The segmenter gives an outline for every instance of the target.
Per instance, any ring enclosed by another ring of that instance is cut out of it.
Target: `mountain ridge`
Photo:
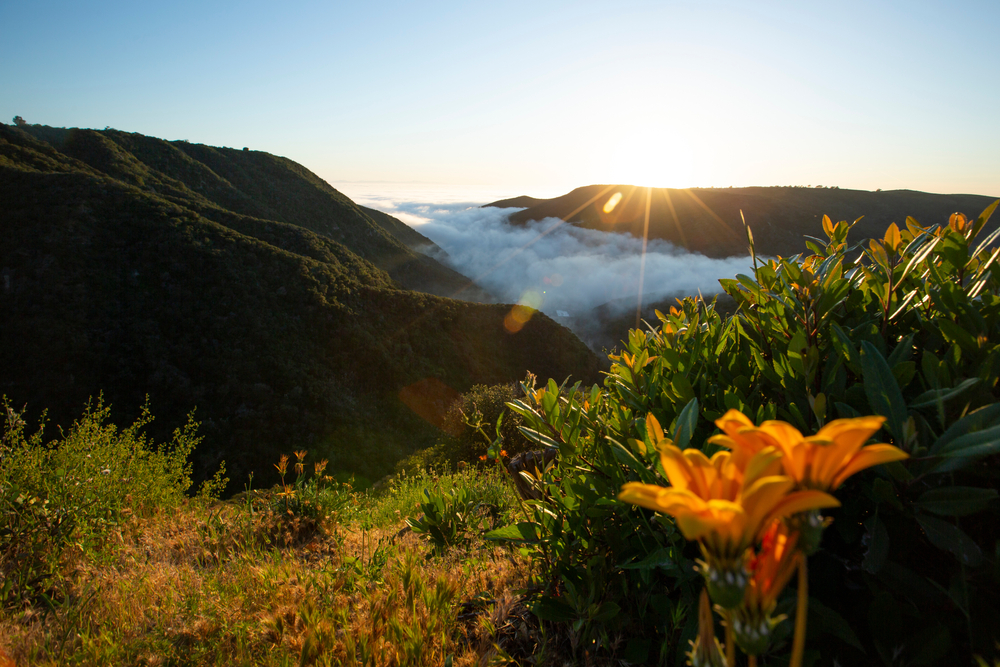
[[[196,452],[196,475],[204,474],[225,458],[233,480],[242,485],[249,470],[267,471],[280,453],[303,447],[331,459],[331,469],[377,477],[388,471],[396,460],[435,441],[437,430],[406,405],[404,389],[431,378],[444,390],[435,399],[444,404],[472,385],[517,381],[529,370],[543,377],[597,381],[597,358],[565,328],[539,313],[516,335],[503,329],[510,306],[459,301],[404,289],[401,279],[420,278],[421,256],[401,254],[413,276],[393,266],[382,268],[338,239],[295,223],[251,216],[252,196],[239,212],[223,208],[209,198],[185,193],[186,183],[156,170],[100,133],[76,137],[93,150],[74,149],[90,163],[66,154],[30,133],[0,124],[0,216],[7,239],[0,249],[0,308],[6,315],[0,334],[0,394],[37,412],[47,408],[52,422],[67,425],[85,401],[101,392],[123,421],[134,415],[147,396],[158,420],[150,427],[157,438],[170,433],[194,407],[207,442]],[[362,214],[339,218],[328,214],[349,242],[358,239],[369,250],[406,248]],[[115,178],[96,167],[98,154],[123,178]],[[158,141],[136,141],[167,151]],[[385,264],[393,258],[387,253],[374,258]],[[189,164],[191,173],[208,173]]]
[[[852,231],[854,241],[882,235],[891,222],[903,225],[907,216],[913,216],[923,225],[938,224],[956,210],[974,218],[996,198],[979,195],[941,195],[909,190],[869,191],[834,188],[773,187],[668,189],[651,187],[649,237],[666,240],[682,248],[712,257],[723,257],[748,254],[743,218],[751,228],[758,254],[787,256],[807,251],[804,238],[821,234],[820,222],[825,213],[835,221],[861,219]],[[559,197],[542,200],[510,215],[510,223],[517,224],[553,217],[590,229],[628,233],[640,238],[644,235],[646,188],[628,185],[585,185]],[[502,208],[511,207],[532,198],[519,197],[486,204]],[[622,195],[615,206],[605,209],[616,194]]]

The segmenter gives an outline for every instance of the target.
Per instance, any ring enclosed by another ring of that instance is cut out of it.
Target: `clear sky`
[[[908,188],[936,192],[1000,195],[1000,1],[964,2],[548,2],[216,2],[105,2],[35,0],[3,3],[0,20],[0,117],[57,126],[110,127],[171,139],[268,151],[295,159],[332,183],[384,181],[509,189],[511,195],[551,196],[584,184],[619,182],[668,187],[819,184],[864,189]]]

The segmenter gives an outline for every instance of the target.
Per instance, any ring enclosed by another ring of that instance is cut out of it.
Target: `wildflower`
[[[281,476],[285,475],[287,471],[287,466],[289,459],[288,455],[282,454],[277,465],[276,463],[275,466]]]
[[[708,442],[722,445],[745,457],[768,447],[777,447],[783,454],[781,461],[785,474],[794,479],[798,487],[829,492],[839,487],[847,478],[860,471],[876,465],[908,458],[908,454],[891,445],[882,443],[863,446],[885,421],[884,417],[874,416],[834,420],[823,427],[813,436],[805,437],[791,425],[780,421],[765,421],[758,427],[736,410],[730,410],[715,423],[725,434],[712,437]]]
[[[328,464],[328,460],[324,458],[324,460],[314,463],[314,472],[316,476],[321,476]]]
[[[773,447],[765,447],[750,457],[719,451],[710,459],[697,449],[680,450],[667,440],[657,437],[662,465],[672,486],[668,487],[631,482],[623,486],[618,499],[672,515],[686,539],[699,541],[705,560],[701,568],[713,600],[724,608],[730,608],[740,603],[748,580],[745,561],[747,549],[758,541],[763,531],[773,521],[809,510],[839,506],[840,502],[828,494],[815,490],[792,491],[796,483],[788,476],[775,474],[780,468],[781,451]],[[647,428],[655,433],[661,428],[651,415],[647,420]]]

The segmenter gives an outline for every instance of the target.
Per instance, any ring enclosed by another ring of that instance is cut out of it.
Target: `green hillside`
[[[745,188],[703,188],[681,189],[653,188],[650,201],[649,237],[664,239],[692,251],[715,257],[745,255],[747,251],[740,211],[753,231],[758,254],[787,256],[806,251],[804,235],[814,236],[824,213],[834,220],[862,220],[851,233],[856,240],[880,236],[892,222],[902,225],[908,215],[925,224],[944,219],[957,210],[973,216],[991,203],[995,197],[972,195],[942,195],[906,190],[874,192],[820,187],[749,187]],[[556,198],[539,200],[523,197],[495,202],[491,207],[528,207],[511,215],[511,221],[518,224],[550,217],[559,217],[586,228],[629,233],[641,238],[645,225],[646,188],[627,185],[589,185]],[[621,195],[617,205],[606,212],[604,208],[617,193]],[[989,232],[999,223],[993,222]]]
[[[120,419],[132,418],[147,396],[158,419],[151,430],[160,437],[177,427],[194,407],[206,441],[197,451],[196,476],[226,458],[233,479],[243,481],[248,470],[267,471],[278,453],[301,447],[330,458],[332,469],[379,476],[403,455],[433,443],[436,431],[400,401],[401,389],[430,377],[459,392],[474,384],[517,380],[529,369],[542,377],[596,379],[597,359],[569,331],[540,314],[515,336],[502,327],[510,306],[462,302],[401,289],[409,283],[462,288],[454,274],[392,237],[347,199],[299,165],[264,153],[197,146],[122,133],[32,127],[30,133],[0,124],[0,216],[6,241],[0,247],[0,312],[0,393],[34,411],[47,408],[52,422],[65,425],[89,397],[102,391]]]

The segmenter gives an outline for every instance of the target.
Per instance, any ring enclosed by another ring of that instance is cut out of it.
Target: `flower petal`
[[[847,465],[843,467],[834,480],[831,489],[835,489],[849,477],[860,471],[876,465],[910,458],[907,453],[894,446],[887,444],[874,444],[863,448],[853,457]]]

